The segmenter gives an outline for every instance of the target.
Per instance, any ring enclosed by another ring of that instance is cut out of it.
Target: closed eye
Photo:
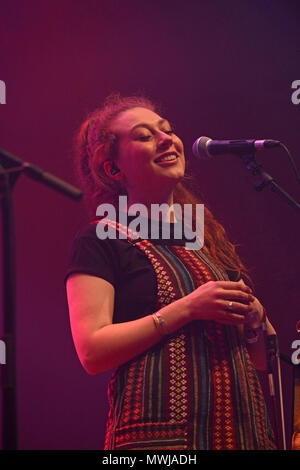
[[[137,136],[137,140],[144,141],[148,141],[152,136],[152,134],[149,134],[145,135]],[[174,133],[175,132],[171,129],[169,130],[165,130],[161,131],[168,135],[173,135]]]

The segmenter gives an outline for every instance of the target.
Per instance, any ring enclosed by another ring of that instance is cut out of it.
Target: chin
[[[161,177],[166,179],[167,180],[176,180],[178,183],[184,176],[184,171],[181,169],[177,169],[173,168],[161,175]]]

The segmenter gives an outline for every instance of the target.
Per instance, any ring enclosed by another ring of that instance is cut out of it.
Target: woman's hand
[[[250,328],[254,329],[259,327],[262,323],[264,321],[265,313],[264,307],[262,305],[256,297],[254,297],[254,299],[249,305],[250,309],[246,316],[246,325]]]
[[[242,324],[253,322],[249,315],[254,315],[260,304],[256,298],[252,295],[251,290],[242,279],[238,282],[228,281],[210,281],[197,288],[196,290],[186,296],[182,299],[189,310],[191,320],[211,320],[225,324],[229,324],[233,325]],[[256,316],[254,321],[257,321]]]

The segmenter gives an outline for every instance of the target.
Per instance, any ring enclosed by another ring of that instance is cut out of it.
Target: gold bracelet
[[[152,314],[153,319],[156,327],[159,331],[162,336],[165,336],[170,334],[168,328],[164,319],[160,314],[159,312],[156,312]]]

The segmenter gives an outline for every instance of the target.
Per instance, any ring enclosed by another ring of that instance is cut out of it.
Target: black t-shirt
[[[102,278],[114,286],[115,290],[115,302],[113,320],[114,324],[137,319],[152,313],[157,309],[157,283],[155,271],[150,260],[139,248],[125,239],[99,239],[96,232],[96,223],[91,223],[84,227],[77,233],[72,246],[69,263],[66,274],[65,281],[71,273],[84,273]],[[172,245],[185,245],[187,239],[183,236],[179,239],[175,237],[176,230],[175,224],[171,224],[171,234],[169,239],[151,239],[150,234],[147,238],[153,243]],[[236,272],[228,272],[230,279],[236,280]],[[160,221],[159,225],[160,235],[162,232],[162,224]]]

